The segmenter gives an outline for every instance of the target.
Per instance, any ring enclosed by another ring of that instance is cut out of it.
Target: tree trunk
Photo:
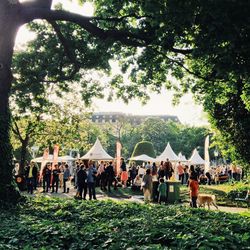
[[[11,124],[9,105],[9,96],[11,85],[12,78],[11,69],[11,64],[13,53],[14,43],[16,35],[19,25],[17,20],[18,14],[18,8],[17,4],[13,4],[6,0],[1,0],[0,3],[0,203],[16,203],[20,195],[16,188],[13,177],[13,161],[12,148],[10,142],[10,122]]]
[[[29,140],[29,139],[28,135],[25,139],[25,140],[22,141],[21,150],[21,157],[20,164],[19,168],[18,175],[24,175],[24,170],[26,162],[27,149]]]

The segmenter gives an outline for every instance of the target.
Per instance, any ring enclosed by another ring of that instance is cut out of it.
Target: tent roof
[[[168,143],[165,149],[161,155],[156,158],[157,161],[166,161],[167,157],[170,161],[179,161],[179,158],[178,157],[174,152],[171,147],[169,143]]]
[[[193,153],[189,160],[188,160],[190,164],[197,165],[203,165],[205,164],[205,160],[201,158],[201,157],[196,149],[194,149]]]
[[[153,162],[157,159],[147,156],[149,155],[143,154],[138,156],[132,157],[128,160],[137,161],[146,161],[149,162],[147,161]]]
[[[44,161],[49,162],[53,162],[53,156],[51,153],[48,158],[49,159],[44,159],[43,156],[35,158],[30,161],[34,162],[41,163]]]
[[[48,158],[49,159],[44,159],[43,156],[35,158],[31,160],[32,162],[41,163],[44,161],[47,162],[53,162],[53,156],[51,153]],[[77,159],[71,157],[71,156],[66,155],[64,156],[59,156],[58,158],[58,162],[64,162],[73,161]]]
[[[68,155],[64,155],[64,156],[57,157],[59,158],[59,161],[66,162],[70,161],[74,161],[77,159],[75,158],[74,158]]]
[[[83,156],[79,159],[99,160],[111,160],[114,158],[108,154],[103,148],[98,138],[97,139],[95,143],[89,151]]]
[[[183,162],[187,162],[188,161],[185,156],[186,155],[182,155],[181,151],[178,155],[179,161]]]

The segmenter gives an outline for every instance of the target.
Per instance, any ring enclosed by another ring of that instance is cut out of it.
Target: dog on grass
[[[203,194],[199,194],[197,200],[197,202],[199,207],[204,207],[204,209],[207,204],[208,208],[209,209],[210,209],[210,205],[212,205],[216,207],[218,210],[218,207],[216,203],[216,199],[215,195]]]

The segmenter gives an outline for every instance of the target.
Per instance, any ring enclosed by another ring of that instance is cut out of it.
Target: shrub
[[[135,203],[131,203],[107,201],[83,201],[49,198],[37,198],[32,200],[15,210],[0,210],[0,217],[1,222],[0,233],[0,249],[129,249],[237,249],[248,249],[250,240],[250,221],[248,217],[220,212],[208,211],[201,209],[194,209],[178,206],[143,205]]]

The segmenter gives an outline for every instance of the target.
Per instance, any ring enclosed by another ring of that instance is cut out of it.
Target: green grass
[[[227,183],[216,185],[210,185],[212,186],[206,185],[200,185],[199,190],[200,193],[212,194],[216,196],[217,205],[224,206],[236,207],[237,205],[233,198],[230,197],[230,192],[235,192],[233,191],[239,192],[243,190],[245,190],[250,189],[250,183],[237,182],[235,183]],[[187,187],[185,186],[181,186],[181,197],[182,201],[188,201],[189,199],[189,192]],[[241,207],[247,207],[247,203],[239,203],[238,206]]]
[[[172,206],[146,205],[128,202],[100,201],[80,201],[72,199],[47,198],[39,197],[30,200],[18,208],[10,210],[0,210],[0,218],[1,222],[0,231],[0,249],[104,249],[205,249],[247,249],[250,244],[250,218],[246,216],[189,208],[179,205]]]

